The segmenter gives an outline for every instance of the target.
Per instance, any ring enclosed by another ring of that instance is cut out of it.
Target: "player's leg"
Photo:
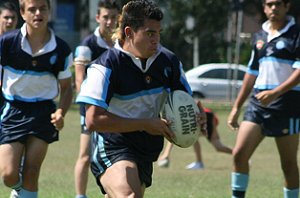
[[[109,198],[120,197],[132,197],[139,198],[143,197],[143,190],[144,188],[140,181],[139,176],[138,169],[136,163],[132,162],[132,161],[123,160],[115,163],[107,169],[104,173],[100,178],[101,185],[102,185]]]
[[[285,180],[284,189],[285,198],[298,198],[299,194],[299,173],[297,161],[297,154],[299,142],[299,134],[295,134],[295,135],[279,137],[275,139],[279,153],[281,162],[281,166],[283,171]]]
[[[211,136],[210,142],[214,147],[216,150],[216,151],[225,153],[232,154],[232,149],[222,143],[219,135],[217,131],[218,130],[214,130],[214,131]]]
[[[168,167],[170,162],[170,156],[173,146],[174,145],[170,142],[168,140],[165,148],[163,152],[160,156],[157,162],[158,166],[163,167]]]
[[[261,128],[258,124],[252,123],[254,122],[243,121],[240,126],[237,136],[236,143],[232,152],[233,156],[233,168],[231,186],[232,184],[232,194],[233,192],[232,198],[244,198],[245,194],[248,184],[249,176],[249,166],[248,162],[251,156],[257,147],[264,137],[261,132]]]
[[[23,187],[20,191],[20,197],[29,197],[33,198],[37,197],[38,185],[38,180],[40,173],[41,166],[45,158],[47,151],[48,147],[48,143],[44,141],[33,136],[29,136],[27,139],[25,146],[26,148],[25,153],[25,157],[23,171]]]
[[[80,146],[78,159],[77,159],[74,171],[75,179],[75,185],[76,197],[81,198],[85,198],[86,196],[86,192],[88,180],[89,167],[90,163],[90,158],[89,154],[90,150],[90,134],[86,133],[81,133],[80,138]]]
[[[194,153],[195,151],[196,161],[191,163],[186,166],[186,169],[190,169],[192,170],[199,169],[203,169],[204,167],[204,165],[202,159],[201,146],[199,140],[197,140],[193,145]]]
[[[13,189],[18,190],[20,189],[22,185],[22,181],[19,174],[19,169],[21,161],[24,148],[24,145],[18,142],[14,142],[14,143],[0,145],[0,171],[1,177],[5,185]]]

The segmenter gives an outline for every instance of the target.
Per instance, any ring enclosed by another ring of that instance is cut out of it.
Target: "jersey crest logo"
[[[50,64],[52,65],[56,63],[57,59],[57,54],[55,54],[51,56],[50,59]]]
[[[265,44],[263,40],[258,40],[256,43],[256,47],[259,51],[260,50],[263,48],[264,44]]]
[[[33,67],[37,66],[37,60],[32,60],[32,66],[35,66]]]
[[[285,44],[284,41],[278,41],[276,44],[276,48],[279,50],[285,48]]]
[[[148,76],[148,74],[145,78],[145,82],[148,84],[150,84],[152,80],[151,76]]]

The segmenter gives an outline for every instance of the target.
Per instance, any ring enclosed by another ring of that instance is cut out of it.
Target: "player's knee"
[[[19,178],[19,173],[17,172],[12,171],[14,170],[8,170],[4,171],[1,171],[1,177],[4,184],[9,187],[12,186],[14,186],[17,182],[18,184]]]
[[[107,189],[108,192],[112,192],[107,194],[110,194],[115,195],[115,197],[122,198],[142,198],[142,194],[141,189],[134,189],[128,185],[124,185],[120,184],[122,185],[116,185],[113,187],[109,189]]]
[[[238,149],[233,149],[232,153],[233,157],[233,162],[235,166],[246,164],[248,164],[248,160],[249,160],[244,153],[243,153]]]
[[[89,166],[90,162],[90,156],[88,155],[81,155],[78,160],[79,160],[82,165],[85,166]]]

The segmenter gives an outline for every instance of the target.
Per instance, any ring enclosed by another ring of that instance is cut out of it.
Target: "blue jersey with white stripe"
[[[76,49],[75,52],[74,57],[75,55],[75,62],[77,61],[81,61],[89,63],[90,61],[94,60],[100,56],[103,52],[110,48],[101,36],[99,32],[99,26],[94,32],[94,33],[87,36]]]
[[[300,29],[298,25],[296,25],[293,18],[289,16],[287,25],[276,35],[271,36],[268,32],[268,22],[264,23],[262,30],[255,34],[253,41],[253,48],[251,58],[248,65],[248,70],[247,72],[257,77],[254,87],[254,94],[264,90],[270,90],[275,88],[287,80],[294,71],[296,69],[300,69]],[[300,105],[300,86],[299,84],[281,96],[275,101],[268,106],[268,108],[283,110],[290,112],[299,111]],[[254,102],[259,103],[253,96]]]
[[[165,48],[160,47],[157,53],[148,59],[145,67],[142,67],[141,61],[135,57],[119,48],[116,47],[108,50],[92,63],[87,72],[87,79],[83,82],[79,96],[77,98],[77,102],[85,103],[101,107],[119,116],[129,118],[157,118],[163,105],[168,93],[173,90],[183,90],[192,93],[187,82],[180,62],[174,54]],[[115,144],[124,144],[135,149],[140,158],[149,161],[157,160],[156,159],[162,148],[163,144],[163,136],[154,136],[141,131],[127,133],[101,133],[105,141],[109,141]]]
[[[22,28],[11,32],[2,36],[0,39],[0,51],[1,65],[3,69],[2,90],[5,99],[11,101],[34,102],[54,99],[58,94],[59,88],[57,79],[63,79],[72,77],[69,68],[72,64],[72,54],[68,45],[62,40],[54,35],[54,33],[50,29],[51,35],[50,41],[36,54],[32,54],[30,45],[26,38],[26,23]]]
[[[80,45],[76,48],[74,56],[74,60],[75,64],[77,62],[82,63],[87,66],[91,61],[96,59],[97,58],[110,47],[104,40],[101,36],[99,32],[99,27],[97,27],[95,31],[91,34],[84,38]],[[81,125],[85,127],[85,109],[83,104],[81,105],[80,105]]]

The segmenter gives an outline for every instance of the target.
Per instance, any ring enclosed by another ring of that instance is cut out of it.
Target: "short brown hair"
[[[120,9],[120,8],[116,1],[114,0],[100,0],[98,3],[98,9],[97,13],[100,14],[100,8],[113,9],[115,9],[119,11]]]
[[[133,0],[124,5],[123,7],[121,16],[119,17],[117,35],[114,35],[114,39],[115,38],[119,39],[122,43],[125,39],[125,34],[124,30],[126,26],[130,26],[135,32],[137,30],[144,25],[145,19],[150,19],[158,21],[161,21],[163,18],[163,13],[156,3],[150,0]]]
[[[19,0],[19,2],[20,10],[24,11],[25,7],[25,5],[24,5],[26,0]],[[49,9],[51,8],[50,1],[51,0],[46,0],[46,1],[48,5]]]

